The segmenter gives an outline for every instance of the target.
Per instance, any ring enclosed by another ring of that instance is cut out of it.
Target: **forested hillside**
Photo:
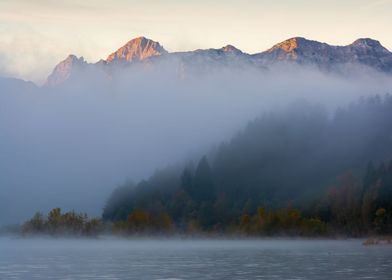
[[[331,116],[323,107],[300,101],[286,108],[263,114],[230,140],[200,159],[181,168],[167,168],[157,172],[150,178],[137,184],[127,183],[113,191],[103,212],[104,221],[113,221],[117,230],[126,232],[179,230],[184,231],[238,231],[251,234],[275,234],[280,233],[309,235],[335,233],[358,235],[374,232],[387,232],[391,230],[392,196],[392,148],[392,97],[388,95],[360,99],[349,106],[337,109]]]

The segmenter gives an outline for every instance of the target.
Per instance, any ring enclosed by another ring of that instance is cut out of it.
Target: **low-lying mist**
[[[30,216],[36,211],[46,211],[55,207],[86,212],[92,215],[100,215],[106,199],[115,187],[127,180],[137,181],[149,176],[158,168],[184,161],[209,149],[215,144],[227,139],[261,113],[274,110],[298,99],[321,105],[330,112],[339,106],[345,105],[362,96],[388,93],[392,87],[392,78],[378,73],[362,70],[350,75],[341,75],[322,72],[310,67],[282,65],[268,71],[249,69],[234,70],[220,69],[197,75],[181,75],[166,64],[164,67],[150,68],[131,67],[106,78],[83,73],[59,86],[35,88],[30,85],[1,81],[0,110],[0,224],[18,223]]]

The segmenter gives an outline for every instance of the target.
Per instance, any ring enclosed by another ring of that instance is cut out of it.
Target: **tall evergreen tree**
[[[191,170],[187,167],[186,167],[182,173],[181,176],[181,186],[186,192],[190,194],[192,192],[193,186],[193,175]]]
[[[198,202],[205,201],[210,201],[214,200],[215,196],[214,184],[213,175],[209,164],[205,155],[200,161],[196,169],[194,179],[193,186],[190,194],[193,199]]]
[[[374,181],[376,177],[376,169],[375,169],[373,161],[369,161],[369,163],[368,163],[365,175],[363,182],[363,191],[366,192]]]

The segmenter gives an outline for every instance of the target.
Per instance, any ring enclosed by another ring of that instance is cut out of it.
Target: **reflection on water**
[[[19,239],[0,238],[0,279],[248,279],[388,279],[392,279],[392,247],[388,246],[363,247],[360,240],[339,241],[269,240],[252,241],[210,240],[117,240],[113,239],[101,240]]]

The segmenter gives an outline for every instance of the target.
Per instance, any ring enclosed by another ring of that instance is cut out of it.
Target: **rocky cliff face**
[[[361,64],[381,71],[392,72],[392,53],[382,46],[378,41],[370,39],[359,39],[347,46],[332,46],[325,43],[309,40],[299,37],[295,37],[287,40],[275,45],[271,49],[253,56],[259,63],[267,64],[281,61],[294,62],[305,64],[314,64],[323,68],[331,68],[331,66],[338,64]]]
[[[346,47],[347,51],[350,55],[351,60],[373,67],[379,70],[391,73],[392,71],[392,53],[381,45],[379,41],[374,40],[366,38],[368,39],[359,39],[350,45]]]
[[[129,65],[137,62],[141,62],[149,58],[166,54],[168,53],[159,43],[143,37],[139,37],[130,41],[116,51],[109,55],[106,60],[101,60],[94,64],[88,63],[82,57],[78,58],[74,55],[70,55],[56,66],[53,71],[49,76],[45,84],[48,86],[55,86],[63,83],[72,77],[85,72],[85,73],[89,72],[90,75],[100,74],[104,71],[111,72],[112,68],[121,65]],[[108,73],[107,77],[111,77]]]
[[[130,41],[120,48],[115,52],[109,55],[106,61],[107,64],[114,63],[128,63],[139,62],[151,57],[155,56],[159,56],[167,53],[167,51],[157,42],[151,40],[144,37],[139,37]]]
[[[359,39],[347,46],[335,46],[299,37],[292,38],[284,41],[263,52],[251,55],[245,53],[231,45],[228,45],[218,49],[208,49],[185,52],[168,53],[159,43],[144,37],[139,37],[130,41],[116,51],[109,55],[106,60],[102,60],[94,64],[89,64],[82,58],[71,55],[57,65],[52,74],[48,77],[47,84],[52,86],[60,84],[67,80],[72,76],[92,68],[106,71],[110,77],[110,71],[119,66],[128,66],[146,62],[153,64],[160,61],[171,59],[177,63],[174,67],[180,68],[182,73],[186,71],[194,72],[196,68],[204,72],[207,68],[225,67],[260,67],[264,69],[281,62],[305,64],[310,64],[325,69],[333,69],[336,65],[357,64],[366,66],[381,72],[392,73],[392,53],[381,45],[378,41],[367,38]]]
[[[47,85],[54,86],[58,85],[64,82],[70,78],[75,72],[78,72],[82,70],[87,66],[87,62],[85,61],[83,57],[78,58],[74,55],[69,55],[66,59],[62,61],[55,67],[53,71],[49,76],[46,83]]]

